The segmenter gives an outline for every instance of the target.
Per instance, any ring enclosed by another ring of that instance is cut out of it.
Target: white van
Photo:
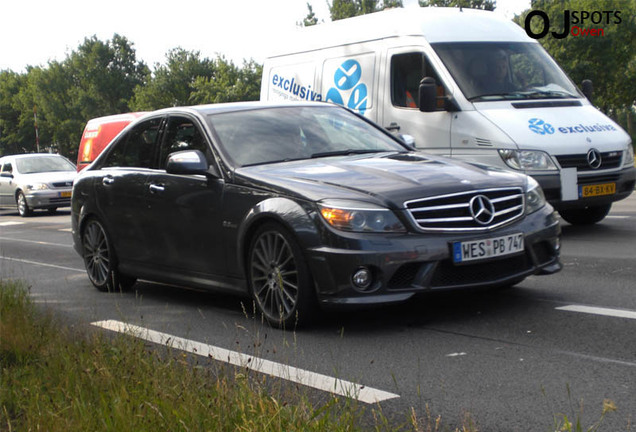
[[[395,132],[413,138],[415,146],[428,152],[524,172],[538,180],[550,202],[567,221],[576,224],[594,224],[606,216],[613,202],[627,197],[635,187],[634,152],[629,135],[614,122],[596,109],[535,40],[527,36],[522,28],[492,12],[465,9],[435,8],[400,8],[305,28],[280,43],[264,63],[261,93],[261,101],[306,100],[335,102],[344,105]]]

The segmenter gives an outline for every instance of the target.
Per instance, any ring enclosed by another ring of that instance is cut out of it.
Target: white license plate
[[[460,263],[471,261],[494,258],[521,252],[524,250],[524,238],[522,232],[504,236],[464,242],[452,242],[453,262]]]

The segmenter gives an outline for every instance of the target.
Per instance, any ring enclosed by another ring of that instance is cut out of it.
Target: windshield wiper
[[[565,91],[555,90],[532,90],[532,91],[520,93],[530,98],[576,98],[577,96]]]
[[[375,153],[386,152],[390,150],[383,150],[361,149],[346,149],[344,150],[339,150],[324,152],[315,153],[311,155],[311,158],[318,158],[336,156],[359,154]]]

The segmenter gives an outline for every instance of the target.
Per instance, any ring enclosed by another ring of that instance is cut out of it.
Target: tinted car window
[[[2,165],[1,170],[3,173],[12,173],[13,169],[11,163],[5,163],[6,164]]]
[[[208,117],[208,121],[220,139],[223,148],[237,165],[243,166],[290,160],[307,159],[337,152],[367,152],[406,151],[406,149],[380,130],[369,126],[365,121],[345,111],[329,108],[320,109],[290,108],[285,107],[265,110],[248,110],[212,115]]]
[[[154,156],[162,118],[154,118],[139,124],[134,127],[123,137],[116,143],[114,148],[110,152],[104,164],[104,167],[129,167],[152,168],[154,164]]]
[[[168,121],[160,151],[160,167],[164,167],[169,154],[179,151],[188,150],[198,150],[202,152],[210,159],[211,153],[205,138],[199,128],[195,125],[193,121],[187,117],[173,116]]]

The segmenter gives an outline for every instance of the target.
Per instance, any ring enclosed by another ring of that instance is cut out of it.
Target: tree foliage
[[[607,10],[620,11],[621,23],[615,24],[613,16],[609,24],[605,21],[596,25],[589,20],[584,24],[576,24],[580,29],[602,28],[604,35],[596,37],[592,36],[585,37],[569,35],[562,39],[557,39],[550,34],[539,40],[542,45],[578,86],[585,79],[592,79],[594,86],[594,103],[603,111],[611,115],[618,110],[629,108],[636,103],[636,3],[632,0],[617,0],[607,4],[600,4],[594,0],[562,0],[558,1],[534,0],[530,8],[514,20],[523,27],[528,13],[532,10],[541,10],[549,16],[551,31],[561,34],[564,30],[564,11],[600,11]],[[543,20],[532,18],[531,27],[537,33],[543,29]]]
[[[125,37],[115,34],[112,39],[104,42],[94,37],[88,38],[62,61],[50,61],[46,67],[28,67],[26,73],[0,70],[0,155],[16,153],[55,150],[75,161],[82,131],[87,121],[92,118],[139,110],[151,110],[171,106],[259,99],[262,67],[250,60],[239,67],[221,57],[214,59],[202,58],[199,52],[191,52],[177,48],[166,53],[166,61],[153,72],[142,61],[138,61],[133,45]],[[39,136],[39,149],[36,143],[36,130],[35,113],[37,113],[37,129]]]
[[[457,7],[488,10],[493,11],[496,7],[496,0],[419,0],[419,5],[422,7]]]
[[[402,0],[386,0],[382,1],[374,0],[332,0],[332,2],[329,6],[331,20],[334,21],[375,12],[390,8],[399,7],[403,7]]]

